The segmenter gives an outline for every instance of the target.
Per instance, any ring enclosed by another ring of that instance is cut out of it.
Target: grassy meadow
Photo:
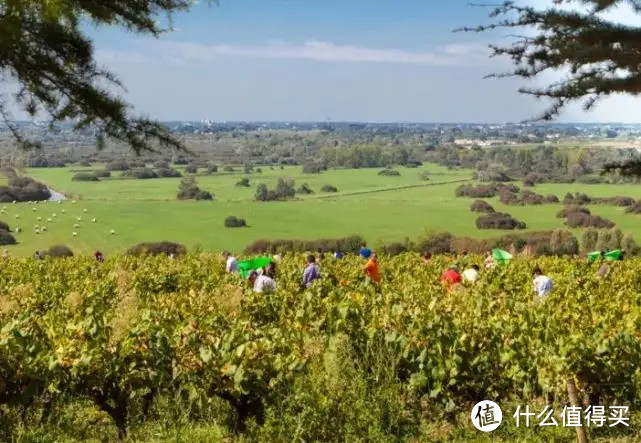
[[[337,237],[361,233],[371,244],[415,238],[431,230],[446,230],[458,235],[481,237],[500,235],[506,231],[477,231],[474,222],[477,215],[468,210],[472,199],[455,198],[454,192],[460,181],[472,179],[472,171],[450,171],[437,165],[426,165],[421,168],[396,168],[402,174],[398,177],[378,176],[379,169],[330,170],[320,174],[303,174],[301,167],[263,168],[261,173],[221,172],[211,175],[197,175],[198,186],[213,193],[217,199],[213,202],[177,201],[176,194],[181,178],[168,178],[144,180],[122,179],[119,172],[114,172],[112,178],[96,182],[76,182],[71,179],[76,172],[91,169],[82,167],[28,169],[24,172],[70,198],[62,203],[6,204],[0,218],[13,228],[20,227],[22,232],[16,234],[19,244],[8,248],[12,255],[25,256],[55,244],[66,244],[79,253],[89,253],[96,249],[109,253],[118,252],[141,241],[175,241],[192,248],[240,251],[255,239]],[[497,199],[487,199],[499,211],[508,212],[526,223],[531,231],[563,227],[563,220],[554,217],[561,205],[513,207],[501,205]],[[257,183],[265,183],[272,188],[280,176],[296,180],[296,188],[305,182],[317,193],[286,202],[256,202],[253,198]],[[532,189],[541,194],[552,193],[562,198],[565,193],[580,191],[592,196],[625,195],[641,199],[641,185],[568,185],[544,184]],[[623,209],[611,206],[591,206],[593,212],[613,220],[625,232],[631,232],[641,241],[641,226],[638,217],[624,214]],[[229,230],[223,226],[224,219],[231,215],[246,218],[250,227]],[[318,192],[325,183],[336,186],[340,193],[326,194]],[[239,187],[235,184],[243,177],[250,177],[250,187]],[[430,174],[430,181],[420,180],[419,175],[424,170]],[[34,233],[34,225],[46,226],[46,232]]]

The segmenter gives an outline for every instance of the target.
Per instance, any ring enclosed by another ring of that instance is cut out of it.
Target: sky
[[[121,29],[88,26],[87,31],[95,41],[96,55],[100,63],[116,73],[128,89],[123,94],[139,113],[162,120],[204,120],[227,121],[250,120],[291,121],[452,122],[515,122],[535,116],[545,108],[545,103],[518,93],[517,88],[528,83],[515,79],[483,79],[486,74],[507,71],[509,61],[488,58],[490,43],[508,43],[508,38],[498,32],[478,34],[452,31],[459,27],[488,23],[489,8],[469,6],[470,0],[221,0],[217,6],[203,0],[190,11],[173,17],[174,32],[162,35],[159,39],[135,36]],[[585,112],[577,106],[568,109],[559,120],[577,122],[641,122],[641,99],[621,96],[605,100],[593,111]],[[621,8],[610,15],[613,19],[640,24],[637,16]],[[552,0],[522,0],[521,3],[544,5]]]

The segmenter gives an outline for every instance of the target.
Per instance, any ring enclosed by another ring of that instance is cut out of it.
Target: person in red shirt
[[[455,265],[451,265],[449,269],[443,273],[441,279],[441,283],[448,289],[452,289],[457,286],[461,283],[461,275],[458,271],[458,267]]]

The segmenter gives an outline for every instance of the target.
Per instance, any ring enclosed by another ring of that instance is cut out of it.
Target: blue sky
[[[545,104],[516,93],[521,81],[482,79],[485,74],[508,69],[507,61],[487,58],[487,43],[507,41],[500,33],[481,34],[452,32],[456,27],[487,22],[487,9],[469,6],[469,0],[261,0],[221,0],[218,6],[203,1],[189,12],[174,17],[175,31],[158,39],[137,37],[120,30],[90,27],[89,33],[95,38],[97,56],[101,63],[116,72],[127,86],[126,98],[142,113],[163,120],[175,119],[252,120],[455,121],[490,122],[516,121],[537,115]],[[641,99],[615,98],[603,103],[596,111],[585,113],[577,107],[568,110],[561,118],[567,121],[639,121]],[[540,4],[548,0],[530,0]]]

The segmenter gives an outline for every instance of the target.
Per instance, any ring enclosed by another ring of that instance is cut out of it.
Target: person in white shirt
[[[237,271],[237,260],[230,252],[226,251],[222,254],[226,260],[226,272],[231,273],[236,273]]]
[[[257,272],[253,272],[250,276],[250,284],[253,284],[253,291],[257,293],[265,293],[267,294],[276,291],[277,287],[277,284],[275,280],[276,268],[273,262],[268,265],[266,270],[259,276]]]
[[[538,296],[543,297],[547,296],[552,290],[554,285],[552,279],[549,277],[544,275],[541,269],[538,266],[534,269],[533,274],[534,278],[533,283],[533,287],[534,291]]]
[[[469,269],[465,270],[462,274],[463,279],[468,282],[473,283],[478,279],[479,275],[480,268],[476,265],[472,265]]]

